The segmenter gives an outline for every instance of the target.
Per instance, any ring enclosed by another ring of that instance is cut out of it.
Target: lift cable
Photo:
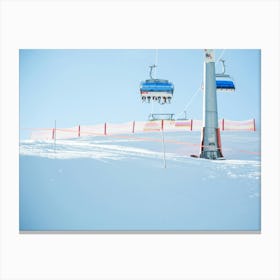
[[[220,61],[224,54],[226,50],[224,49],[223,49],[220,55],[216,61],[216,63]]]
[[[155,52],[155,61],[154,65],[150,66],[150,78],[153,79],[152,75],[153,67],[155,70],[154,72],[156,73],[154,74],[155,80],[157,76],[157,72],[158,58],[158,49],[156,49]],[[154,102],[150,102],[152,103],[151,106],[152,107],[151,110],[150,114],[151,116],[154,112]]]
[[[176,114],[177,118],[183,115],[185,112],[189,107],[193,101],[194,99],[197,95],[202,89],[200,85],[199,87],[191,97],[181,113],[177,114],[179,115]]]
[[[157,73],[158,59],[158,49],[156,49],[155,52],[155,65],[154,63],[155,67],[155,80],[157,77]]]

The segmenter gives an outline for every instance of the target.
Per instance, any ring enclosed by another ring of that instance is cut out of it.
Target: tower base
[[[206,143],[205,138],[205,127],[203,127],[202,134],[201,149],[200,154],[200,158],[210,159],[213,160],[220,159],[224,159],[222,152],[221,144],[220,129],[218,128],[215,129],[215,133],[212,133],[216,135],[215,139],[211,142]]]

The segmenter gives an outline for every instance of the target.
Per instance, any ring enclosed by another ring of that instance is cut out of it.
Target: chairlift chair
[[[216,76],[216,90],[219,92],[234,92],[235,90],[235,85],[231,76],[227,74],[225,74],[225,60],[220,59],[220,61],[222,64],[223,71],[221,73],[217,73]]]
[[[154,79],[152,76],[152,72],[156,65],[152,65],[151,67],[150,65],[150,79],[144,80],[146,81],[141,82],[140,87],[140,91],[141,97],[143,102],[147,102],[150,103],[151,101],[156,102],[163,104],[170,103],[173,96],[174,89],[174,85],[170,82],[168,80],[160,79]]]

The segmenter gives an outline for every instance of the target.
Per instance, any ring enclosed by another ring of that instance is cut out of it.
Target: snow
[[[66,140],[56,140],[56,145],[51,141],[24,140],[20,142],[20,231],[62,231],[66,230],[99,231],[218,231],[261,231],[260,215],[261,185],[260,136],[259,132],[223,132],[221,136],[225,160],[209,160],[189,157],[199,153],[200,132],[165,132],[166,164],[168,168],[163,168],[163,151],[160,132],[138,134],[77,138]]]

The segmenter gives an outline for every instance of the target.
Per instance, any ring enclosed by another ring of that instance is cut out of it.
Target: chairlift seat
[[[174,89],[174,85],[170,82],[168,80],[156,79],[151,79],[141,82],[140,87],[140,92],[143,101],[147,101],[149,102],[150,100],[157,101],[163,104],[167,102],[170,102],[173,96]]]

